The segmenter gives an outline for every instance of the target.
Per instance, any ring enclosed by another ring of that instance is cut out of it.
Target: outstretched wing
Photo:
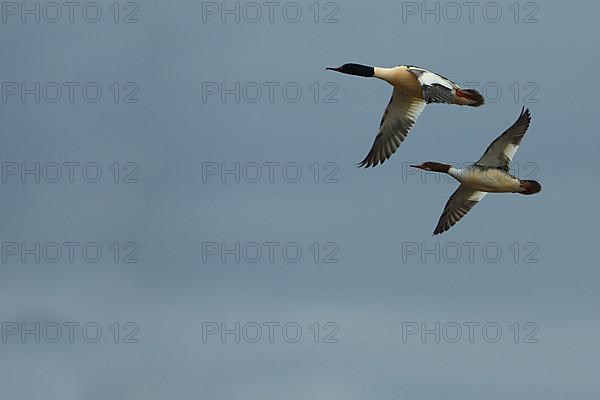
[[[406,137],[409,131],[425,107],[426,103],[423,99],[406,93],[401,93],[399,89],[394,88],[391,99],[384,112],[380,125],[379,131],[367,156],[359,163],[359,167],[373,167],[386,161],[399,147]]]
[[[434,235],[442,233],[448,230],[467,214],[487,193],[470,189],[464,185],[460,185],[456,191],[451,196],[446,204],[434,231]]]
[[[481,158],[474,165],[484,167],[489,167],[501,169],[507,172],[509,171],[509,164],[517,151],[522,140],[530,124],[531,117],[528,109],[523,108],[519,117],[515,123],[490,144]]]

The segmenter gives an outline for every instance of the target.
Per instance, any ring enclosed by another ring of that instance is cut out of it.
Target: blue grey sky
[[[597,128],[598,3],[590,1],[436,3],[367,1],[321,2],[149,2],[83,2],[71,9],[46,2],[3,2],[0,16],[2,161],[0,301],[0,374],[5,398],[24,399],[308,399],[539,399],[592,398],[600,388],[597,380],[599,281],[595,250],[598,235]],[[395,155],[382,166],[367,170],[355,167],[370,148],[392,89],[383,82],[324,71],[349,61],[379,66],[418,65],[480,90],[489,100],[482,108],[429,105]],[[467,163],[477,160],[489,143],[516,119],[522,106],[530,108],[533,122],[515,158],[514,174],[541,182],[544,191],[534,196],[489,195],[444,236],[430,236],[456,182],[412,171],[407,165],[427,161]]]

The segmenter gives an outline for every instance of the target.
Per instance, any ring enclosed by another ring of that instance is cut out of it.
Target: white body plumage
[[[472,189],[486,192],[501,193],[507,193],[518,192],[520,188],[520,180],[517,178],[502,170],[494,168],[483,168],[474,166],[460,169],[453,167],[447,173],[458,181]]]

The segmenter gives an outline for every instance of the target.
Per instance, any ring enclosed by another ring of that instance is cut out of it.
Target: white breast
[[[453,167],[449,169],[449,174],[462,183],[476,190],[488,192],[513,192],[518,190],[520,186],[520,181],[516,178],[501,170],[493,168],[481,169],[483,168],[471,168],[458,169]]]

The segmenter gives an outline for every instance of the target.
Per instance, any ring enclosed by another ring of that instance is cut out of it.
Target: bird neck
[[[384,81],[390,82],[394,79],[395,75],[395,71],[394,68],[378,67],[374,67],[374,74],[373,76],[379,79],[386,80]]]
[[[448,171],[447,174],[451,176],[458,181],[462,183],[465,178],[465,174],[468,174],[465,169],[458,168],[451,166]]]

